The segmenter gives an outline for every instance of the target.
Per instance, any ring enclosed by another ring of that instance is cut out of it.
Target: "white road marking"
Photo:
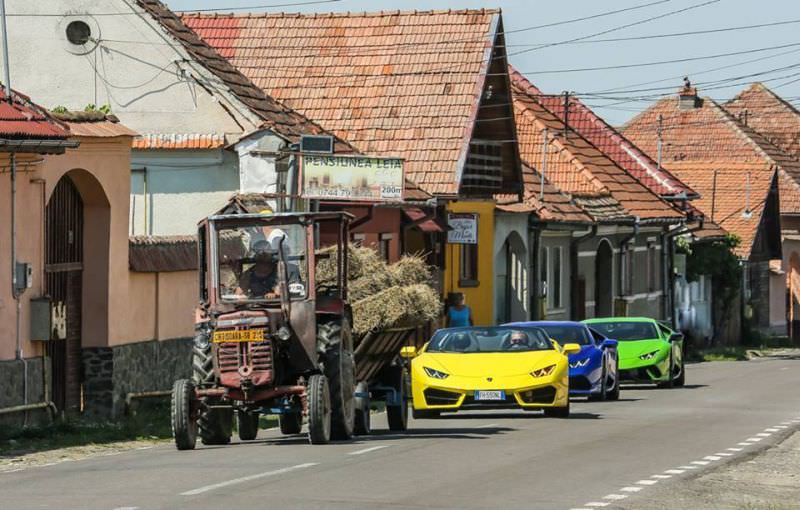
[[[710,461],[704,461],[700,460],[702,461],[693,461],[690,463],[703,466],[710,464]]]
[[[656,474],[657,475],[652,475],[651,478],[662,480],[660,479],[668,479],[672,477],[672,475]]]
[[[138,507],[133,506],[130,506],[126,507],[118,507],[113,510],[137,510],[140,508]]]
[[[788,426],[784,425],[778,425],[774,427],[777,429],[783,430],[788,428]],[[768,428],[767,430],[769,430]]]
[[[605,507],[609,505],[611,503],[605,502],[590,502],[585,504],[586,507]]]
[[[771,433],[763,432],[761,433],[756,434],[756,436],[761,437],[768,437],[772,435]]]
[[[781,422],[781,425],[789,425],[792,423],[789,421],[784,421],[786,422]]]
[[[620,489],[620,491],[627,492],[638,492],[642,490],[642,487],[628,486],[629,487],[624,487]]]
[[[495,428],[499,426],[499,424],[495,423],[490,423],[492,424],[488,424],[477,427],[478,428],[480,429]]]
[[[727,452],[719,452],[714,454],[717,456],[719,456],[726,457],[733,456],[734,454]]]
[[[620,494],[611,494],[604,496],[603,499],[614,500],[620,500],[625,499],[629,496],[628,495]]]
[[[640,480],[636,482],[636,484],[641,485],[647,485],[647,486],[656,484],[659,481],[655,480]]]
[[[380,446],[376,446],[348,453],[348,455],[352,455],[353,456],[365,454],[371,452],[382,449],[390,447],[392,445],[378,445]]]
[[[720,457],[715,455],[710,455],[705,457],[704,456],[703,460],[715,461],[720,460]]]
[[[754,444],[751,442],[741,442],[736,444],[739,446],[751,446]]]
[[[682,474],[686,471],[682,469],[670,469],[665,471],[664,472],[664,473],[676,475],[674,474]]]
[[[743,451],[743,448],[727,448],[728,451],[740,452]]]
[[[318,465],[318,463],[305,463],[293,466],[234,479],[205,486],[181,493],[179,494],[183,496],[191,496],[200,494],[221,488],[250,481],[279,475],[306,468],[312,467]]]
[[[774,427],[776,428],[767,428],[763,431],[768,432],[776,432],[780,431],[780,428]]]
[[[698,469],[698,466],[686,465],[682,466],[679,466],[679,468],[684,469]]]
[[[748,438],[744,441],[751,442],[758,442],[764,439],[762,438],[764,437],[750,437],[752,438]]]

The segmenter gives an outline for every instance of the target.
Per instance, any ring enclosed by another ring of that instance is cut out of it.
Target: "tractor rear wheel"
[[[256,411],[249,411],[237,410],[238,433],[239,439],[243,441],[253,440],[257,438],[259,427],[259,413]]]
[[[201,439],[204,445],[222,445],[229,444],[231,439],[233,422],[233,408],[210,408],[201,414],[199,421],[199,427]]]
[[[406,373],[404,367],[400,366],[391,366],[388,371],[388,375],[390,379],[389,385],[396,390],[399,401],[399,405],[387,405],[386,409],[389,428],[392,431],[403,431],[407,430],[408,414],[408,389],[406,379]]]
[[[354,400],[355,382],[355,364],[350,342],[350,327],[347,320],[342,320],[341,324],[336,322],[320,324],[318,334],[320,343],[327,346],[324,362],[324,371],[328,381],[330,391],[331,411],[331,438],[339,440],[345,440],[352,437],[355,423],[355,404]]]
[[[311,444],[325,444],[330,441],[331,433],[331,421],[332,415],[330,397],[330,392],[327,379],[324,375],[316,374],[309,378],[307,391],[308,395],[308,436]]]
[[[177,450],[190,450],[195,448],[198,431],[198,424],[192,412],[192,403],[195,397],[195,386],[192,381],[185,379],[180,379],[173,385],[171,404],[171,420],[174,440]]]
[[[302,427],[302,414],[298,412],[281,414],[279,417],[279,424],[282,435],[291,435],[300,434]]]
[[[192,357],[193,382],[198,386],[210,385],[215,382],[215,378],[213,366],[213,358],[211,346],[210,344],[204,347],[193,346]]]

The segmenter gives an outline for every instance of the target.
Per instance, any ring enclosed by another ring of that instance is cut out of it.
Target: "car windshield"
[[[623,321],[621,322],[612,322],[592,323],[591,326],[608,337],[620,341],[631,341],[647,339],[655,339],[659,337],[655,325],[649,322],[633,322]]]
[[[542,329],[553,339],[562,345],[569,343],[575,343],[581,345],[587,345],[591,343],[591,339],[584,327],[575,325],[537,325]]]
[[[279,249],[283,250],[283,258],[286,263],[288,291],[291,299],[301,299],[306,296],[305,277],[307,273],[306,242],[306,232],[303,226],[296,224],[275,226],[251,226],[219,229],[217,238],[218,286],[221,300],[228,302],[251,302],[280,300],[279,269]]]
[[[492,327],[494,328],[463,328],[439,330],[434,335],[427,348],[427,352],[459,353],[518,352],[553,350],[553,345],[541,330],[526,328]]]

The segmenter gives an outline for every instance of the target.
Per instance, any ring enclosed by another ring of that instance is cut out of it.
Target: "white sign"
[[[450,213],[448,216],[448,224],[450,228],[448,232],[448,243],[455,244],[478,244],[477,236],[478,232],[477,226],[478,218],[478,214],[470,213]]]
[[[382,201],[398,201],[403,199],[404,183],[404,165],[402,159],[392,158],[380,158],[360,156],[306,155],[302,159],[302,194],[303,198],[347,200]]]

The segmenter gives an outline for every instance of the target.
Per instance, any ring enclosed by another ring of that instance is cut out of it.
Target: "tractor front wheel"
[[[201,415],[199,421],[199,427],[201,439],[204,445],[225,445],[230,443],[233,425],[233,408],[226,408],[212,407],[205,410]]]
[[[331,437],[338,440],[345,440],[352,437],[355,424],[355,403],[354,399],[355,383],[355,364],[353,354],[350,345],[350,327],[348,322],[345,318],[341,323],[335,322],[320,324],[318,333],[320,342],[324,345],[328,346],[323,360],[324,370],[329,385],[331,409]]]
[[[256,411],[252,411],[237,410],[238,432],[239,440],[246,441],[253,440],[257,438],[259,427],[259,413]]]
[[[300,434],[302,427],[302,414],[299,412],[291,412],[279,416],[279,424],[282,435],[291,435]]]
[[[311,444],[325,444],[329,442],[331,437],[331,397],[327,377],[320,374],[315,374],[309,378],[307,391],[308,395],[308,436]]]
[[[196,418],[193,414],[192,409],[192,405],[195,398],[195,384],[190,380],[182,379],[175,382],[172,392],[171,407],[171,420],[174,440],[177,450],[190,450],[195,448],[198,431],[198,426]]]

